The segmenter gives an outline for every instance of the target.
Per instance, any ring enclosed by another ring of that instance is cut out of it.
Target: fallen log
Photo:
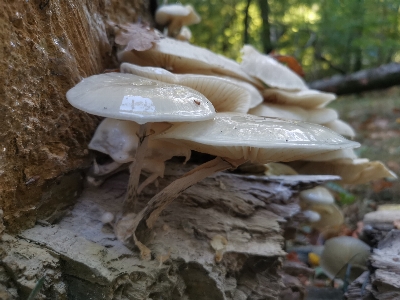
[[[323,79],[311,82],[307,85],[311,88],[322,91],[334,93],[339,95],[359,93],[372,90],[384,89],[400,84],[400,63],[391,63],[389,64],[383,65],[377,68],[363,70],[349,75],[336,75],[328,79]]]

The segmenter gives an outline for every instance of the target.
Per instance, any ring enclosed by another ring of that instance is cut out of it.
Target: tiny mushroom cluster
[[[344,217],[340,209],[335,204],[335,200],[333,196],[329,191],[329,190],[322,186],[318,186],[311,189],[300,191],[300,204],[303,210],[303,212],[308,219],[310,226],[319,230],[322,231],[325,229],[330,228],[336,226],[342,225],[344,221]]]
[[[187,26],[190,25],[199,23],[201,20],[200,16],[198,15],[191,5],[184,6],[181,4],[171,4],[167,5],[163,5],[158,8],[155,14],[155,20],[157,24],[163,26],[167,27],[167,35],[182,40],[188,41],[191,37],[191,32]]]
[[[358,175],[350,179],[354,182],[373,179],[379,176],[395,176],[382,164],[374,165],[354,164],[357,158],[352,149],[358,147],[358,143],[346,139],[339,134],[354,136],[352,129],[339,120],[336,111],[325,107],[336,95],[309,90],[301,78],[269,56],[260,54],[249,45],[243,48],[243,61],[241,65],[234,61],[203,48],[168,37],[154,41],[154,47],[143,51],[133,50],[119,51],[118,56],[121,63],[120,73],[106,73],[85,78],[67,93],[67,100],[77,108],[105,118],[96,131],[88,148],[108,154],[113,160],[110,164],[93,166],[93,179],[113,172],[129,162],[130,176],[121,221],[132,218],[137,194],[147,185],[164,174],[164,162],[174,156],[184,156],[188,159],[192,150],[210,154],[216,158],[196,168],[172,183],[151,199],[145,208],[136,214],[129,226],[124,232],[116,232],[122,241],[132,237],[143,254],[149,251],[136,237],[135,232],[138,227],[151,229],[162,210],[183,191],[200,180],[216,172],[237,167],[247,162],[262,164],[281,162],[301,161],[301,167],[291,171],[287,165],[283,172],[300,172],[306,167],[308,173],[318,172],[311,164],[333,164],[340,169],[328,174],[342,175],[343,171],[337,166],[345,162],[347,168],[357,168]],[[200,20],[192,8],[174,5],[160,7],[156,19],[159,24],[168,26],[168,35],[176,37],[183,26]],[[334,204],[308,200],[311,196],[303,194],[304,209],[315,212],[313,222],[321,222],[325,217],[324,212],[335,210]],[[141,170],[148,174],[148,178],[139,186]],[[382,171],[377,175],[371,169],[377,168]],[[323,194],[321,190],[310,193]],[[275,169],[283,169],[276,164]]]

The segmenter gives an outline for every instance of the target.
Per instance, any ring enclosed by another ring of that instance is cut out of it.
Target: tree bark
[[[339,95],[359,93],[367,91],[387,88],[396,85],[400,85],[400,63],[390,63],[392,64],[383,65],[377,68],[369,69],[360,71],[349,75],[343,76],[338,75],[328,79],[319,80],[309,83],[310,88],[322,91],[334,93]]]
[[[108,0],[81,1],[77,0],[65,1],[56,0],[12,1],[0,1],[0,40],[4,41],[0,51],[0,125],[1,129],[0,136],[1,153],[0,158],[0,206],[4,212],[4,219],[7,230],[15,232],[34,225],[37,218],[56,217],[73,204],[82,188],[82,170],[90,165],[91,159],[87,146],[98,123],[98,118],[73,108],[67,101],[65,96],[66,92],[83,78],[116,66],[116,61],[113,55],[113,40],[111,27],[106,23],[111,20],[118,23],[133,22],[139,18],[151,22],[147,0],[124,1]]]
[[[251,2],[251,0],[247,0],[246,6],[244,12],[244,25],[243,42],[244,44],[248,44],[249,42],[248,23],[249,25],[249,9]]]
[[[273,49],[273,45],[272,45],[270,29],[269,16],[270,9],[269,4],[267,0],[258,0],[258,4],[261,12],[262,24],[262,34],[261,32],[264,53],[269,54]]]

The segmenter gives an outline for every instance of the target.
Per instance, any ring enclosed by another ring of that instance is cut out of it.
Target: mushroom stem
[[[144,209],[141,210],[135,217],[132,223],[131,228],[127,230],[123,239],[127,239],[132,236],[136,244],[142,251],[145,246],[139,242],[136,237],[135,233],[138,227],[142,227],[144,229],[151,229],[154,225],[155,221],[164,209],[185,190],[207,177],[217,172],[231,168],[235,168],[246,161],[245,159],[231,160],[218,157],[195,168],[173,182],[152,198]]]
[[[146,186],[154,182],[158,177],[162,177],[163,175],[164,174],[155,173],[151,173],[149,177],[140,184],[137,191],[137,194],[141,194],[141,193]]]
[[[124,215],[133,211],[134,213],[137,200],[137,194],[140,176],[143,163],[146,154],[148,142],[148,137],[147,133],[150,126],[147,122],[144,124],[140,125],[138,135],[138,144],[135,157],[129,168],[130,174],[127,191],[125,197],[122,210]]]
[[[93,167],[89,172],[87,176],[87,181],[93,186],[100,186],[108,177],[112,176],[112,175],[124,170],[130,166],[127,164],[123,164],[119,163],[112,161],[114,162],[109,163],[105,165],[99,165],[95,162]]]

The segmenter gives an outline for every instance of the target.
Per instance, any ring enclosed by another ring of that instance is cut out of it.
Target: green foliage
[[[192,4],[202,17],[202,22],[191,27],[194,37],[192,42],[198,45],[203,46],[234,59],[240,59],[240,50],[243,45],[245,30],[247,30],[249,42],[262,52],[264,40],[269,38],[275,52],[294,56],[302,63],[309,80],[332,75],[336,73],[350,73],[361,69],[374,67],[393,61],[400,61],[400,23],[399,19],[400,7],[400,0],[267,0],[185,0],[183,4]],[[260,5],[269,5],[268,17],[262,18]],[[263,25],[266,21],[270,25],[269,35],[263,31]],[[248,1],[250,1],[248,12],[248,27],[245,29],[245,18]]]
[[[343,205],[347,204],[351,204],[355,202],[356,201],[356,197],[341,186],[339,184],[332,182],[330,182],[326,184],[326,187],[337,193],[337,194],[339,197],[339,203]]]

